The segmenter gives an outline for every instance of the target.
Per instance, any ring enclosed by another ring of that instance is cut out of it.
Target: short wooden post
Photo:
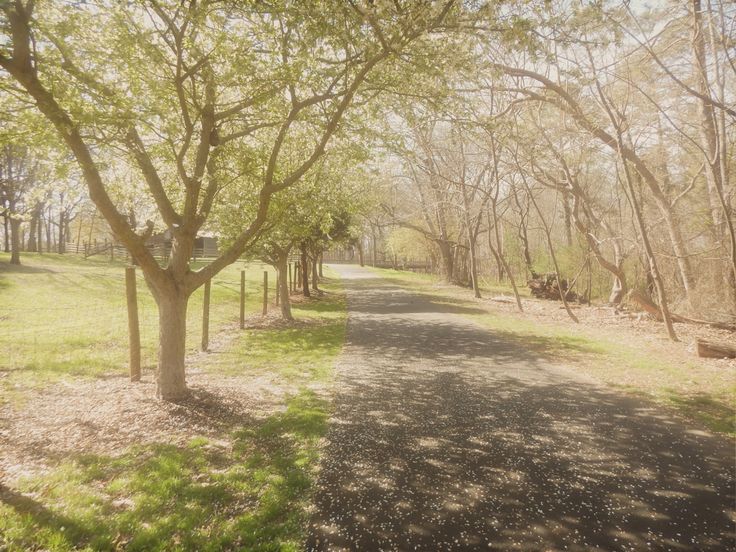
[[[262,313],[264,316],[267,315],[268,309],[268,271],[263,271],[263,309]]]
[[[201,351],[208,351],[209,329],[209,316],[210,304],[211,284],[211,280],[207,280],[204,285],[203,313],[202,326],[202,332]]]
[[[276,278],[275,293],[275,305],[279,307],[280,297],[279,289],[280,283],[280,277],[278,273],[277,274]]]
[[[240,291],[240,329],[245,329],[245,270],[241,270]]]
[[[128,316],[129,342],[130,352],[130,381],[135,382],[140,381],[141,375],[141,359],[140,336],[137,300],[136,280],[135,267],[126,267],[125,272],[126,293]]]

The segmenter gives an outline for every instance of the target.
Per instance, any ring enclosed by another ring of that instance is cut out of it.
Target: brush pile
[[[553,300],[561,300],[561,290],[555,273],[548,273],[540,275],[533,274],[532,279],[528,280],[528,285],[531,291],[532,296],[542,299]],[[566,293],[565,297],[567,301],[574,302],[579,300],[578,294],[569,289],[569,284],[568,280],[563,278],[561,282],[562,291]]]

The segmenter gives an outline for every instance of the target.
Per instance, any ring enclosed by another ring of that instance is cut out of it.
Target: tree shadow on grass
[[[228,411],[230,405],[221,405],[226,412],[218,423],[223,429],[215,438],[193,438],[185,447],[164,443],[134,447],[118,457],[79,455],[68,459],[48,476],[24,482],[22,488],[44,499],[31,498],[16,491],[2,494],[0,505],[0,526],[10,549],[45,548],[69,550],[87,547],[94,550],[283,550],[298,549],[303,538],[305,503],[312,482],[318,442],[326,430],[327,404],[310,392],[303,391],[289,400],[285,411],[260,420],[254,420]],[[194,424],[213,407],[212,397],[194,397]]]
[[[682,393],[674,391],[669,391],[666,398],[671,405],[681,413],[689,418],[701,421],[712,430],[736,436],[736,409],[730,397],[703,393]]]
[[[225,349],[208,353],[203,366],[206,371],[220,374],[235,375],[267,373],[283,377],[289,382],[302,380],[306,373],[310,374],[310,381],[314,378],[321,380],[329,376],[332,366],[332,360],[326,363],[321,360],[327,356],[331,358],[338,353],[344,342],[345,330],[344,318],[316,318],[308,318],[291,328],[270,328],[258,329],[244,334]]]
[[[53,511],[38,501],[31,497],[16,491],[0,483],[0,505],[5,505],[10,508],[15,515],[22,519],[23,524],[27,526],[32,525],[43,530],[62,531],[76,540],[89,540],[92,534],[89,527],[77,522],[70,517]],[[1,533],[0,534],[0,545],[5,544]],[[4,523],[0,521],[0,530]]]
[[[296,301],[292,303],[292,308],[311,313],[340,312],[345,312],[345,300],[343,295],[328,291],[323,291],[319,297],[305,298],[300,298],[300,301]]]
[[[21,264],[22,265],[13,265],[7,262],[0,261],[0,290],[10,287],[11,283],[6,280],[7,275],[18,274],[30,274],[53,273],[54,271],[47,268],[30,266]]]
[[[55,272],[49,268],[43,267],[30,266],[23,264],[19,265],[15,265],[5,262],[0,261],[0,274],[10,274],[8,273],[27,274],[51,273]]]

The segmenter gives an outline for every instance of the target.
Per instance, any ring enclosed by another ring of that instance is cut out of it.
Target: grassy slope
[[[7,265],[8,255],[0,253],[0,348],[4,353],[0,362],[0,397],[13,389],[36,385],[45,385],[66,376],[95,376],[126,373],[128,356],[127,341],[127,315],[125,299],[124,264],[94,258],[83,260],[76,256],[23,254],[21,267],[17,268]],[[213,281],[211,296],[210,335],[214,336],[226,326],[236,324],[239,316],[239,295],[241,262],[224,269]],[[138,269],[138,296],[143,370],[155,368],[158,331],[157,308]],[[246,267],[246,313],[256,313],[261,311],[263,265],[251,264]],[[188,309],[187,346],[194,351],[200,343],[203,288],[199,288],[191,297]],[[269,287],[273,298],[275,274],[269,267]]]
[[[300,550],[306,522],[306,508],[319,450],[319,442],[326,430],[330,404],[309,388],[331,382],[333,365],[344,341],[346,316],[344,300],[338,280],[329,280],[324,298],[294,306],[295,317],[311,321],[302,329],[252,329],[237,335],[226,356],[204,365],[205,370],[250,377],[267,371],[299,391],[286,398],[281,411],[264,419],[245,421],[210,440],[193,434],[188,446],[181,447],[163,443],[133,447],[117,457],[83,454],[65,460],[48,475],[21,481],[17,490],[0,487],[0,550],[17,551],[33,549],[53,550]],[[17,347],[9,377],[15,386],[40,386],[62,378],[89,377],[125,370],[125,326],[114,330],[99,323],[85,324],[65,306],[75,301],[99,303],[111,311],[122,306],[119,300],[122,265],[50,257],[42,259],[27,258],[28,272],[1,272],[0,280],[1,311],[12,311],[14,321],[43,325],[63,324],[75,331],[43,333]],[[213,285],[212,335],[238,319],[239,266],[225,271]],[[200,318],[200,293],[191,305],[189,344],[196,346],[200,336],[193,323]],[[64,295],[65,315],[39,318],[22,310],[52,311],[58,294]],[[143,332],[146,362],[153,363],[155,328]],[[253,291],[263,270],[250,267],[248,286]],[[24,361],[23,353],[42,345],[33,362]],[[248,311],[256,310],[260,291],[249,295]],[[141,303],[152,301],[140,285]]]
[[[431,275],[380,269],[374,269],[383,276],[422,293],[445,296],[447,301],[483,309],[483,313],[467,315],[505,338],[537,353],[553,362],[571,364],[574,368],[627,392],[648,397],[673,408],[690,419],[696,419],[714,431],[736,435],[736,386],[731,378],[712,378],[701,370],[697,359],[679,360],[666,358],[646,345],[626,344],[595,328],[585,328],[555,324],[531,319],[522,314],[495,311],[493,306],[472,301],[469,293],[458,288],[450,290],[435,287],[436,278]],[[485,292],[511,294],[511,288],[494,287]]]

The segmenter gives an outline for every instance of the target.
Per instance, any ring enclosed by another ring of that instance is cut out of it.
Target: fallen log
[[[702,339],[696,339],[697,354],[699,357],[710,358],[736,358],[736,346],[724,343],[715,342]]]
[[[627,303],[645,311],[655,317],[659,321],[663,321],[659,307],[643,294],[635,290],[631,290],[627,296]],[[697,324],[698,325],[704,325],[718,329],[722,329],[730,331],[736,331],[736,325],[732,324],[702,320],[683,316],[674,313],[670,313],[673,322]]]
[[[643,294],[635,290],[630,290],[626,298],[626,303],[640,310],[642,310],[653,316],[660,321],[662,320],[661,312],[658,306],[653,303],[650,299]]]

